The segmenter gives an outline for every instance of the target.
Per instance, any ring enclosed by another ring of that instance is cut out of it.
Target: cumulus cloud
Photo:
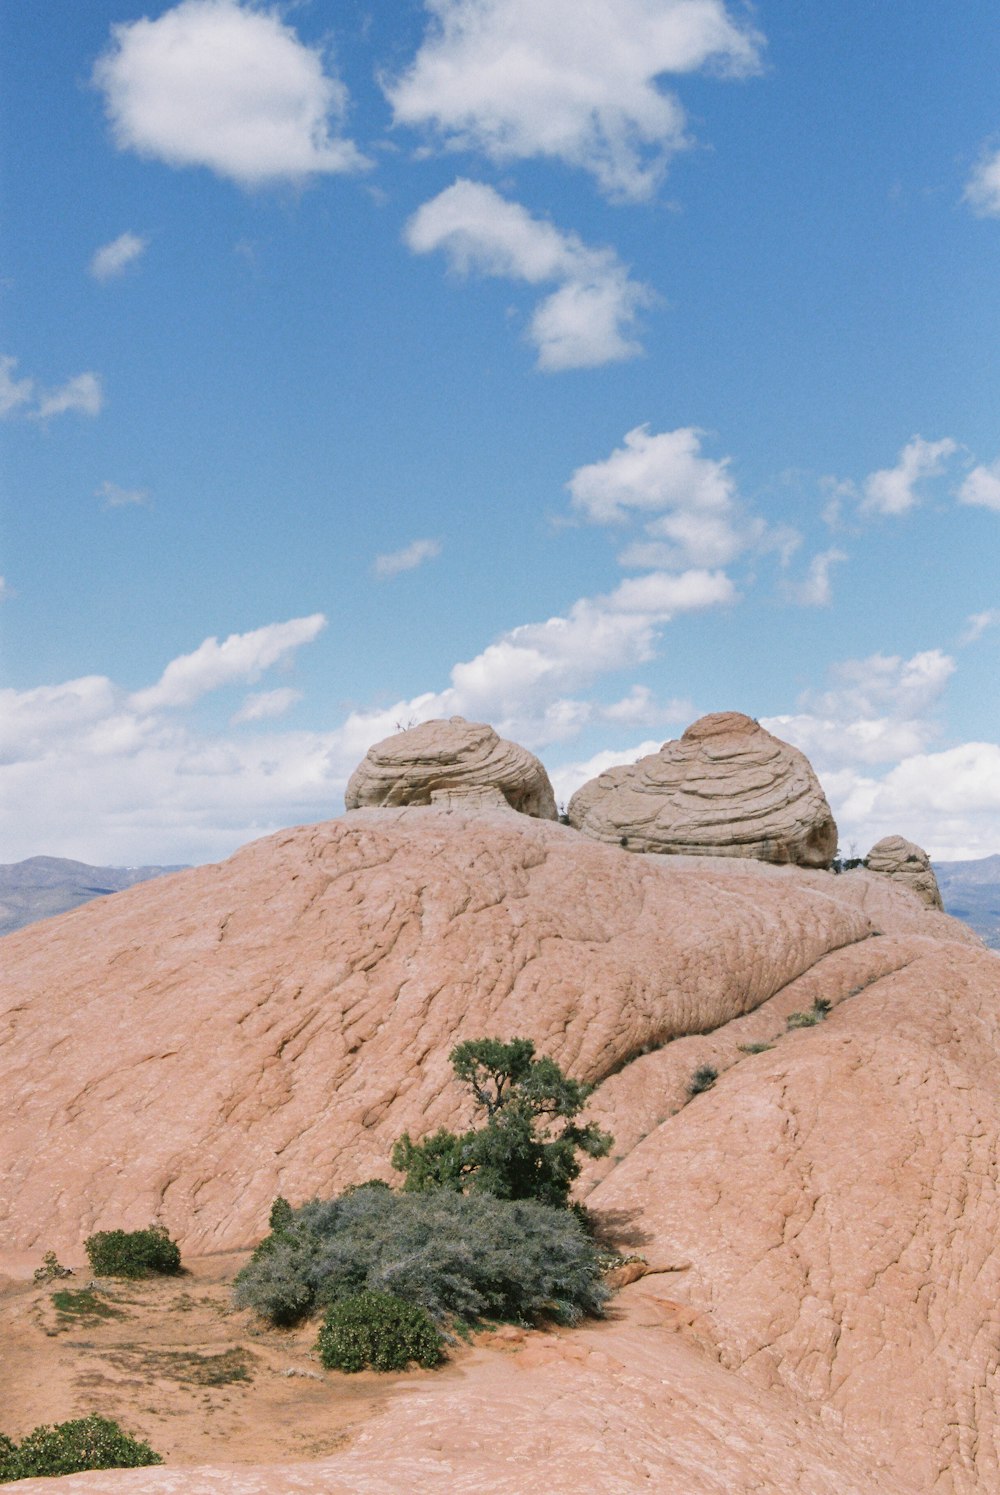
[[[602,750],[581,761],[571,761],[548,771],[558,805],[567,805],[575,792],[591,779],[611,768],[635,763],[641,758],[658,752],[663,744],[660,739],[650,739],[630,748],[618,750],[612,749]]]
[[[555,282],[557,288],[537,305],[527,334],[538,350],[538,367],[547,371],[592,367],[632,358],[643,350],[630,333],[639,310],[653,302],[651,289],[633,279],[612,249],[587,247],[574,233],[564,233],[547,221],[535,218],[520,204],[506,199],[489,186],[460,178],[436,197],[421,206],[406,225],[404,239],[414,253],[444,252],[454,270],[540,285]]]
[[[897,463],[893,468],[880,470],[869,475],[865,482],[862,503],[862,510],[893,516],[903,515],[919,503],[916,486],[920,481],[941,475],[948,459],[958,451],[957,443],[950,438],[929,442],[917,435],[902,449]]]
[[[132,695],[129,704],[134,711],[143,712],[189,706],[206,693],[234,681],[256,681],[264,671],[280,661],[288,661],[297,648],[314,640],[327,624],[323,613],[270,625],[242,634],[232,634],[221,643],[214,637],[207,638],[194,652],[172,660],[156,684]]]
[[[10,356],[0,357],[0,417],[22,416],[41,421],[70,411],[95,417],[103,407],[103,390],[100,376],[89,371],[72,377],[64,384],[53,389],[44,389],[31,377],[16,379],[13,374],[19,360]]]
[[[771,718],[763,724],[799,747],[818,764],[885,763],[921,751],[938,730],[932,713],[956,667],[953,658],[937,648],[907,658],[878,654],[837,664],[831,672],[833,687],[823,692],[808,691],[800,699],[798,713]]]
[[[441,551],[441,543],[433,539],[418,539],[396,551],[377,555],[373,567],[375,576],[380,580],[385,580],[407,571],[417,568],[425,562],[438,556]]]
[[[759,66],[762,37],[730,15],[722,0],[544,0],[426,0],[432,24],[409,70],[385,87],[398,124],[432,127],[448,147],[479,149],[498,162],[546,155],[589,171],[609,195],[640,200],[653,193],[672,155],[690,144],[682,105],[659,85],[665,74],[685,74],[709,67],[718,73],[749,74]]]
[[[819,553],[812,558],[805,578],[798,582],[788,581],[785,590],[790,599],[802,606],[829,606],[832,601],[831,571],[834,566],[849,559],[844,551],[833,548]]]
[[[355,171],[369,164],[351,141],[339,133],[349,103],[345,85],[326,71],[321,53],[303,44],[276,7],[260,8],[234,0],[185,0],[158,16],[114,25],[111,45],[94,66],[94,81],[103,93],[116,145],[176,167],[203,166],[246,187],[307,178],[310,174]]]
[[[1000,460],[988,465],[977,465],[965,477],[958,490],[958,500],[964,504],[984,507],[1000,512]]]
[[[987,630],[1000,624],[1000,609],[988,609],[969,616],[960,639],[961,645],[967,645],[977,641]]]
[[[150,503],[150,491],[143,489],[127,489],[109,481],[104,481],[94,492],[94,496],[102,500],[102,508],[107,509],[135,506],[148,507]]]
[[[103,282],[122,276],[128,266],[140,258],[148,246],[148,241],[130,232],[124,232],[115,239],[97,250],[90,261],[89,272],[94,279]]]
[[[302,699],[302,692],[289,686],[268,691],[248,693],[240,709],[231,718],[231,725],[280,718]]]
[[[1000,150],[987,150],[983,155],[971,174],[965,188],[964,199],[978,216],[991,217],[1000,216]]]

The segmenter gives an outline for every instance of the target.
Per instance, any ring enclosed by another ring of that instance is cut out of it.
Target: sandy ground
[[[458,1346],[447,1364],[436,1371],[412,1370],[404,1376],[366,1372],[350,1376],[323,1370],[313,1351],[318,1323],[279,1331],[230,1306],[230,1284],[247,1253],[212,1255],[189,1262],[183,1275],[132,1282],[103,1279],[96,1285],[87,1265],[73,1262],[74,1276],[41,1284],[31,1281],[36,1257],[0,1259],[0,1430],[18,1441],[35,1426],[97,1413],[114,1418],[133,1435],[143,1438],[172,1465],[214,1462],[253,1463],[322,1458],[340,1448],[392,1396],[423,1385],[427,1379],[462,1376],[462,1362],[485,1351]]]

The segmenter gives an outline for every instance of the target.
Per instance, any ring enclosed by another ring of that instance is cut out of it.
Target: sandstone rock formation
[[[159,1491],[173,1495],[422,1491],[701,1495],[972,1495],[1000,1491],[1000,1423],[994,1398],[1000,1303],[1000,962],[964,927],[865,869],[846,876],[716,857],[631,857],[561,826],[500,811],[367,810],[267,838],[230,859],[119,894],[3,940],[4,993],[0,1007],[0,1242],[82,1264],[81,1239],[95,1228],[165,1223],[189,1255],[255,1241],[278,1192],[295,1202],[382,1173],[394,1138],[469,1121],[446,1056],[463,1037],[529,1035],[570,1073],[597,1082],[592,1114],[616,1136],[614,1151],[582,1180],[591,1207],[648,1266],[604,1322],[473,1356],[458,1375],[426,1373],[333,1456],[318,1463],[235,1469],[238,1449],[219,1448],[219,1468],[121,1471],[66,1478],[64,1495]],[[833,1011],[814,1026],[788,1032],[787,1018],[821,998]],[[707,1062],[719,1072],[714,1087],[690,1100],[690,1075]],[[136,1431],[156,1444],[157,1425],[144,1397]],[[76,1416],[96,1393],[82,1386]]]
[[[453,805],[462,795],[486,805],[496,801],[497,791],[513,809],[537,818],[557,820],[557,808],[551,784],[542,763],[527,750],[498,736],[492,727],[456,716],[448,720],[433,720],[401,732],[372,746],[349,780],[345,795],[346,809],[382,806],[426,805],[440,800]]]
[[[634,851],[738,857],[813,867],[829,867],[837,848],[837,830],[823,791],[804,754],[773,736],[748,716],[730,712],[704,716],[688,728],[679,740],[666,743],[660,751],[631,765],[611,768],[580,788],[568,804],[569,823],[595,839],[622,844]]]
[[[874,845],[865,860],[869,870],[886,875],[913,892],[930,908],[942,909],[943,905],[936,877],[927,854],[921,847],[899,835],[882,838]]]

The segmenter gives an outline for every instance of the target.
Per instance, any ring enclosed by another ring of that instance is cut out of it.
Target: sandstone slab
[[[874,845],[865,860],[869,870],[889,876],[902,886],[908,888],[930,908],[943,909],[943,904],[936,877],[927,854],[921,847],[901,836],[895,835],[884,838]]]

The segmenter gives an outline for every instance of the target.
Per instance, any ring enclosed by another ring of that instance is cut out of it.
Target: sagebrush
[[[533,1202],[502,1200],[488,1194],[463,1195],[446,1189],[406,1194],[367,1184],[330,1201],[312,1201],[291,1212],[282,1225],[263,1240],[234,1282],[235,1306],[251,1308],[277,1324],[292,1324],[315,1310],[365,1291],[384,1292],[425,1309],[437,1323],[474,1322],[483,1317],[529,1323],[545,1317],[571,1324],[588,1314],[599,1315],[609,1293],[602,1283],[597,1249],[573,1212]]]

